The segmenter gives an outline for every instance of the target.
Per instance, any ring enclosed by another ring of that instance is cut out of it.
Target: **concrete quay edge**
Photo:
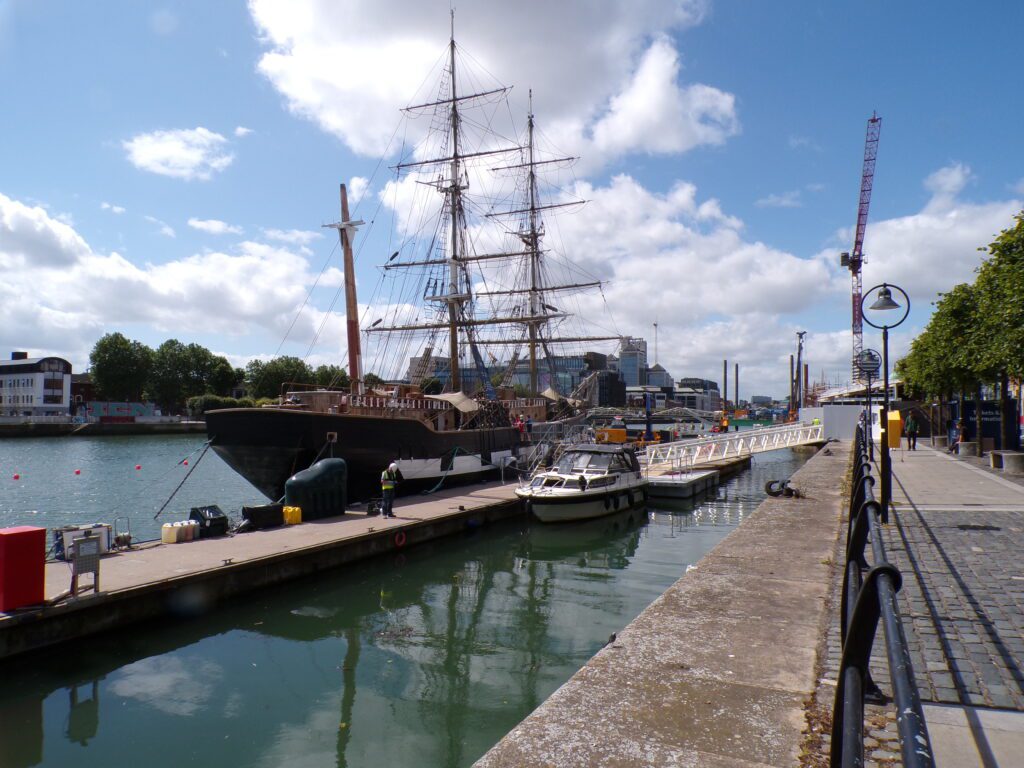
[[[842,528],[844,482],[849,466],[850,443],[833,443],[810,459],[790,480],[804,498],[770,498],[636,618],[578,672],[475,764],[476,768],[606,766],[791,766],[798,763],[805,725],[805,706],[816,686],[816,667],[822,639],[828,626],[827,608],[835,569],[833,557]]]
[[[474,500],[472,496],[456,496],[446,501],[463,502],[458,508],[432,513],[420,519],[401,519],[386,527],[374,526],[324,540],[245,558],[246,537],[288,531],[284,528],[227,538],[204,540],[188,544],[160,545],[160,548],[197,547],[215,543],[236,561],[200,568],[178,575],[164,575],[107,591],[103,590],[103,569],[101,560],[101,591],[50,606],[0,614],[0,664],[19,655],[158,617],[193,617],[231,596],[311,575],[360,560],[457,533],[476,526],[523,514],[523,507],[515,496],[507,499],[483,498]],[[346,514],[354,522],[360,517],[372,522],[380,519]],[[413,506],[403,506],[395,509],[409,515]],[[395,538],[400,530],[406,538],[400,546]],[[233,541],[238,547],[225,549]],[[145,550],[134,553],[145,557]]]

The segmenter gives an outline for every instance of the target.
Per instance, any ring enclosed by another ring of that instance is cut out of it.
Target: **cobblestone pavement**
[[[908,454],[905,461],[894,465],[893,511],[882,541],[889,559],[903,573],[903,587],[899,596],[903,624],[922,701],[1024,711],[1024,480],[1008,479],[987,468],[987,460],[954,460],[928,450]],[[844,541],[836,550],[830,627],[821,648],[819,685],[809,708],[810,733],[805,744],[804,766],[827,765],[830,723],[840,659],[839,611]],[[892,703],[865,707],[865,766],[902,765]],[[871,672],[880,689],[891,700],[884,637],[881,626],[872,653]]]

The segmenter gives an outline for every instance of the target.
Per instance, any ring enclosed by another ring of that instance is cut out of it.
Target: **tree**
[[[266,362],[255,360],[249,363],[246,370],[246,382],[251,396],[258,398],[263,397],[278,397],[282,392],[283,385],[287,383],[313,382],[313,374],[309,367],[304,361],[292,356],[283,356]]]
[[[149,375],[153,360],[153,350],[140,342],[129,340],[118,331],[104,336],[96,342],[90,355],[90,376],[99,394],[106,399],[116,401],[141,401],[145,384]]]
[[[166,412],[176,412],[185,402],[190,397],[203,394],[204,386],[194,386],[194,363],[188,347],[176,339],[169,339],[159,346],[154,355],[154,362],[147,387],[148,395]]]
[[[385,383],[383,379],[375,374],[371,373],[366,373],[363,378],[364,384],[367,389],[373,389]]]
[[[350,381],[348,373],[337,365],[319,365],[313,373],[313,379],[318,386],[328,388],[336,388],[347,389],[350,385]]]
[[[212,356],[206,382],[208,392],[223,397],[229,396],[234,388],[243,380],[244,370],[233,368],[227,359],[222,356]]]

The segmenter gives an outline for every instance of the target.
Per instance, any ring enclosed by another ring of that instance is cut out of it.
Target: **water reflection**
[[[733,483],[703,499],[671,509],[634,510],[583,524],[543,525],[514,521],[357,565],[343,571],[250,596],[193,621],[159,625],[84,642],[72,652],[60,650],[5,671],[7,682],[0,692],[0,765],[109,765],[121,762],[128,749],[150,768],[184,765],[468,766],[577,670],[589,657],[757,506],[745,487]]]

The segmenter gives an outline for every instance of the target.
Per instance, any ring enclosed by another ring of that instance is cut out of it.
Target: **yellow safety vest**
[[[381,476],[381,482],[382,490],[392,490],[395,486],[395,477],[389,470],[385,470]]]

